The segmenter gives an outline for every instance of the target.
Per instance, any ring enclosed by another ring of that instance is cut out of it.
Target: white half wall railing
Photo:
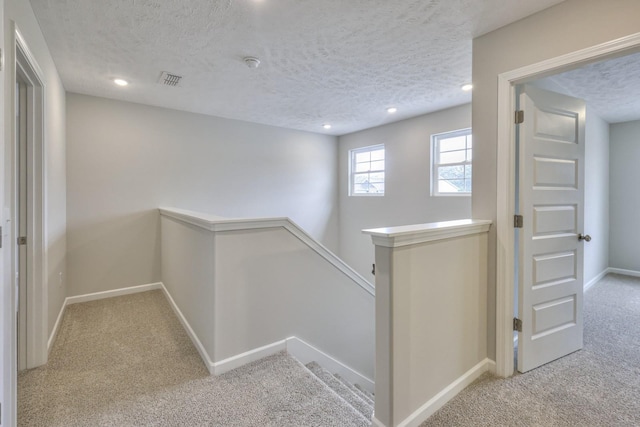
[[[161,239],[162,279],[169,298],[211,373],[218,374],[278,351],[285,349],[304,362],[319,358],[318,362],[367,388],[373,389],[374,360],[375,292],[371,284],[288,218],[230,219],[172,208],[161,208]]]
[[[492,221],[474,220],[455,221],[365,230],[372,238],[375,245],[376,277],[376,320],[375,413],[373,424],[380,427],[417,426],[485,371],[491,368],[493,362],[487,359],[487,269],[488,231]]]

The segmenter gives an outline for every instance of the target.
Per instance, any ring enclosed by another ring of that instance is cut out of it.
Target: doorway
[[[516,85],[529,82],[541,77],[575,68],[581,65],[592,63],[603,59],[616,57],[637,51],[640,46],[640,33],[622,39],[589,48],[499,75],[498,80],[498,163],[497,192],[498,204],[497,245],[505,250],[499,251],[497,260],[496,341],[496,374],[505,377],[512,376],[514,369],[514,348],[513,331],[514,295],[513,280],[516,268],[514,249],[516,239],[513,224],[513,218],[515,202],[515,150],[514,145],[515,125],[512,114],[516,110],[515,99]]]
[[[19,31],[15,29],[15,85],[12,92],[15,109],[15,118],[13,125],[12,218],[13,222],[12,265],[15,270],[14,285],[16,296],[16,342],[17,370],[23,370],[39,366],[46,363],[48,354],[47,343],[47,300],[46,277],[44,197],[45,193],[44,168],[44,91],[43,74]]]

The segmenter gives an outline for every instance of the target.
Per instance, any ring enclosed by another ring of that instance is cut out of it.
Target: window
[[[432,195],[470,195],[472,188],[472,138],[471,129],[465,129],[457,131],[444,133],[432,136]]]
[[[385,150],[384,145],[373,146],[350,150],[350,195],[384,195],[385,177]]]

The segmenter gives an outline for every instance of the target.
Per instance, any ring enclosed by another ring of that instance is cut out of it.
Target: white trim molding
[[[591,287],[597,283],[605,276],[609,273],[610,273],[612,269],[610,268],[606,268],[600,273],[592,279],[587,283],[584,284],[583,289],[584,292],[588,291]]]
[[[608,268],[605,274],[608,273],[618,274],[627,276],[636,277],[640,277],[640,271],[630,270],[626,269],[614,268],[609,267],[611,268]]]
[[[210,374],[214,374],[214,364],[210,356],[202,343],[175,302],[163,283],[160,282],[161,288],[169,303],[169,304],[188,335]]]
[[[47,349],[49,353],[52,348],[59,331],[66,308],[69,305],[125,295],[144,292],[157,289],[161,289],[164,287],[161,282],[149,284],[107,291],[69,297],[65,298],[51,333],[50,333],[47,344]]]
[[[163,284],[160,282],[156,283],[130,287],[94,293],[69,297],[66,298],[65,305],[70,305],[85,302],[132,294],[144,292],[163,288]]]
[[[209,371],[214,375],[219,375],[271,355],[287,350],[287,340],[282,340],[274,343],[263,346],[228,358],[218,362],[214,362],[212,365],[213,369]]]
[[[563,71],[570,68],[604,59],[622,55],[640,47],[640,33],[631,35],[563,55],[506,72],[498,75],[497,164],[497,218],[496,222],[497,238],[496,305],[496,374],[502,377],[513,376],[514,366],[513,355],[512,322],[514,310],[514,264],[515,260],[513,218],[515,202],[515,150],[513,142],[515,135],[513,116],[515,109],[515,85]]]
[[[45,364],[48,357],[47,342],[48,320],[48,287],[47,217],[46,146],[44,129],[46,121],[45,110],[46,84],[44,74],[17,24],[11,20],[12,32],[14,36],[13,48],[5,62],[14,64],[8,68],[10,81],[23,81],[27,87],[27,114],[32,119],[26,136],[27,152],[27,161],[30,166],[27,170],[27,181],[28,191],[31,195],[27,204],[26,231],[27,242],[26,251],[26,263],[27,273],[25,278],[26,288],[26,320],[24,328],[26,347],[18,351],[26,351],[25,368],[32,368]],[[18,192],[18,166],[14,159],[12,167],[12,193]],[[18,95],[14,85],[9,86],[7,94],[13,101],[10,105],[15,106]],[[16,141],[17,130],[15,120],[6,125],[11,133],[11,141]],[[12,204],[12,218],[14,230],[19,225],[18,208]],[[20,256],[19,251],[12,249],[12,254],[17,260]],[[16,202],[19,198],[18,194],[13,194],[11,200]],[[13,106],[11,117],[16,117],[17,112]],[[15,152],[16,146],[10,150]],[[15,242],[16,235],[11,240]]]
[[[372,236],[373,243],[377,246],[389,247],[393,248],[459,237],[481,233],[488,232],[493,221],[487,220],[481,220],[465,219],[450,221],[381,228],[364,230],[361,232]]]
[[[159,208],[160,215],[213,232],[227,232],[231,231],[282,227],[288,231],[306,245],[328,261],[335,267],[371,295],[375,296],[375,289],[372,284],[324,246],[308,234],[292,220],[287,217],[231,219],[213,215],[173,208]]]
[[[494,363],[491,359],[485,359],[474,366],[428,401],[403,421],[398,424],[398,427],[417,427],[421,424],[443,406],[484,373],[491,370]],[[378,426],[384,426],[378,419],[377,421]]]
[[[333,373],[338,373],[350,382],[359,384],[364,388],[372,392],[374,391],[374,382],[370,379],[308,343],[294,336],[215,362],[211,358],[204,346],[162,282],[82,295],[67,297],[64,302],[48,342],[49,352],[55,341],[67,306],[75,304],[161,289],[170,305],[202,359],[206,367],[211,375],[219,375],[281,351],[286,351],[304,364],[315,361],[323,367]]]

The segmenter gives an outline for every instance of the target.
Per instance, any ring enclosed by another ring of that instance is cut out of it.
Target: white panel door
[[[519,211],[524,217],[523,227],[520,231],[519,264],[519,317],[522,321],[522,331],[518,335],[518,371],[525,372],[573,352],[582,348],[583,340],[582,302],[583,298],[583,250],[584,154],[585,105],[584,101],[525,85],[519,98],[520,109],[524,111],[524,122],[518,125],[520,150],[519,167]]]

